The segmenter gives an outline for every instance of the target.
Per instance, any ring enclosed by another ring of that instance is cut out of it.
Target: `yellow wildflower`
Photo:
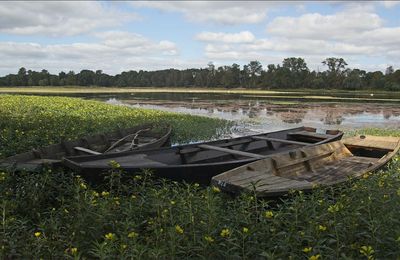
[[[106,238],[104,239],[111,240],[115,240],[116,239],[116,235],[112,233],[109,233],[104,236]]]
[[[178,234],[183,234],[184,232],[183,228],[178,225],[177,226],[176,224],[175,229]]]
[[[309,260],[316,260],[320,259],[321,255],[319,254],[315,255],[313,255],[309,257]]]
[[[369,259],[374,259],[373,257],[374,251],[372,247],[370,246],[361,246],[360,251],[361,254],[365,256]]]
[[[127,247],[127,245],[126,244],[122,244],[121,247],[124,251]]]
[[[138,233],[137,233],[133,231],[129,233],[128,236],[130,238],[134,238],[138,237]]]
[[[249,231],[250,230],[246,227],[243,227],[243,233],[248,233]]]
[[[218,187],[213,186],[212,189],[213,192],[218,193],[221,191]]]
[[[271,211],[266,211],[264,214],[264,216],[268,219],[270,219],[274,217],[274,213]]]
[[[72,247],[70,250],[72,255],[76,255],[78,251],[79,250],[75,247]]]
[[[230,235],[230,230],[227,228],[223,229],[222,229],[220,233],[220,236],[223,237],[229,237]]]
[[[194,183],[194,187],[196,187],[196,188],[200,186],[199,183]]]
[[[318,228],[320,231],[324,231],[328,228],[326,226],[320,225],[319,224]]]
[[[36,237],[40,237],[42,233],[38,231],[39,232],[35,232],[34,235]]]
[[[109,196],[109,192],[105,191],[104,191],[100,194],[105,197],[108,196]]]
[[[204,238],[207,242],[211,243],[215,241],[214,240],[211,236],[205,236]]]
[[[117,169],[121,167],[119,163],[114,160],[112,160],[109,162],[109,166],[111,166],[113,168]]]
[[[332,213],[337,212],[342,208],[342,205],[338,203],[335,204],[328,207],[328,212]]]
[[[172,205],[175,205],[176,203],[176,202],[172,200],[173,201],[170,201],[171,206]]]
[[[306,247],[302,250],[304,253],[308,253],[312,251],[312,247]]]
[[[80,183],[80,187],[83,189],[87,189],[87,185],[86,187],[85,183],[81,182],[83,183]]]

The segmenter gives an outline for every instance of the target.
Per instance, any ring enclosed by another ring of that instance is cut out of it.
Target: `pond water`
[[[271,131],[304,125],[325,129],[337,129],[348,130],[371,127],[376,128],[383,128],[400,129],[400,102],[396,99],[377,100],[376,98],[371,98],[360,101],[336,98],[318,98],[299,96],[299,98],[293,98],[293,94],[276,96],[218,94],[164,93],[137,93],[125,95],[95,95],[87,98],[101,100],[107,103],[111,104],[154,109],[196,115],[233,120],[238,124],[235,130],[238,135],[250,132]]]

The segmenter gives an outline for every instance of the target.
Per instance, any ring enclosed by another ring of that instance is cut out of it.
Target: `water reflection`
[[[170,100],[149,98],[147,99],[128,99],[124,97],[119,97],[106,99],[106,103],[125,105],[137,107],[156,109],[167,111],[185,113],[228,119],[236,121],[240,124],[249,126],[257,130],[261,130],[267,128],[270,130],[277,130],[300,125],[305,125],[322,128],[334,128],[349,129],[370,127],[387,128],[400,128],[400,107],[396,104],[358,103],[351,103],[347,102],[339,103],[325,103],[285,102],[267,99],[266,100],[260,99],[255,100],[241,99],[209,100],[198,98]]]

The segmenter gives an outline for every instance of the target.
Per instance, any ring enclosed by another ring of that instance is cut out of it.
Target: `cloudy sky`
[[[0,75],[17,72],[19,67],[35,70],[46,69],[53,73],[72,70],[77,72],[83,69],[100,70],[113,75],[128,70],[150,70],[172,68],[195,68],[206,67],[210,60],[217,66],[235,63],[242,65],[256,59],[264,65],[281,63],[285,57],[303,57],[311,69],[326,70],[320,62],[328,57],[343,57],[351,68],[357,67],[367,70],[383,70],[391,64],[394,68],[400,68],[400,2],[393,1],[343,2],[339,1],[325,2],[281,2],[199,1],[103,2],[99,1],[81,2],[72,1],[64,2],[2,2],[0,4]]]

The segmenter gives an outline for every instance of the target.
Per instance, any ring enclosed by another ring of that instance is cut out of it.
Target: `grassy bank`
[[[384,171],[366,175],[360,180],[354,180],[334,189],[317,189],[310,194],[294,192],[278,200],[258,200],[252,193],[233,198],[210,187],[156,180],[147,174],[139,175],[124,183],[119,183],[120,169],[114,168],[112,180],[100,187],[93,187],[70,172],[52,171],[48,170],[35,174],[15,174],[11,172],[0,172],[1,205],[0,254],[2,258],[99,258],[104,259],[145,258],[217,258],[318,259],[395,259],[400,256],[400,228],[398,214],[400,210],[400,158],[396,157]],[[3,155],[26,149],[34,144],[44,144],[58,141],[57,132],[69,129],[63,134],[71,137],[99,129],[110,129],[118,122],[128,124],[150,120],[170,120],[180,139],[200,139],[213,136],[216,128],[225,126],[223,121],[151,111],[108,106],[100,103],[76,99],[11,96],[0,96],[1,144],[7,143],[6,148],[1,147]],[[400,135],[400,131],[368,129],[363,132],[382,134]]]

